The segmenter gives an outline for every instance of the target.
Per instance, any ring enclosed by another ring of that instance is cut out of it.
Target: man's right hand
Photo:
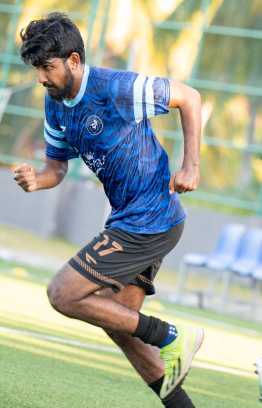
[[[28,164],[27,163],[23,163],[23,164],[15,169],[15,171],[14,178],[19,186],[26,192],[31,192],[37,190],[37,186],[36,177],[32,167]]]

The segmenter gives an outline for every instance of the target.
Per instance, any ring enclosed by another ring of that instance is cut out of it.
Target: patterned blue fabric
[[[69,160],[80,156],[88,167],[92,170],[102,183],[112,208],[111,214],[106,222],[105,228],[115,227],[137,233],[146,233],[153,234],[165,231],[184,220],[186,216],[185,210],[176,192],[170,196],[168,187],[170,176],[168,157],[165,151],[158,141],[154,133],[149,120],[152,116],[169,112],[170,89],[168,79],[148,77],[134,73],[93,67],[85,67],[82,83],[79,93],[73,101],[65,101],[58,103],[46,96],[46,110],[45,131],[46,157],[55,160]]]

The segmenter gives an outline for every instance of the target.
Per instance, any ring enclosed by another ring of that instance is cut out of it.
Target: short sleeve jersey
[[[134,73],[86,66],[84,72],[81,87],[77,96],[71,101],[56,102],[47,95],[45,106],[46,116],[44,125],[45,129],[46,157],[55,160],[66,161],[80,156],[85,163],[95,174],[103,184],[105,192],[112,206],[112,210],[106,222],[105,228],[115,227],[135,233],[153,234],[163,232],[184,220],[186,213],[177,193],[169,194],[169,185],[170,175],[168,158],[167,154],[156,138],[149,120],[152,116],[169,112],[170,88],[168,79],[149,77]]]

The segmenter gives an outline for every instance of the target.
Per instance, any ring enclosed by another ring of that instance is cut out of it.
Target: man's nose
[[[47,82],[47,80],[44,70],[43,70],[39,68],[38,71],[38,79],[39,83],[43,83],[42,84],[46,82]]]

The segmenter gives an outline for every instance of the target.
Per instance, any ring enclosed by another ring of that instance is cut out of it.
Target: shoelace
[[[174,361],[174,359],[178,358],[180,356],[175,354],[171,350],[164,353],[163,354],[161,349],[160,353],[160,357],[163,359],[165,366],[165,371],[168,373],[173,371]]]

